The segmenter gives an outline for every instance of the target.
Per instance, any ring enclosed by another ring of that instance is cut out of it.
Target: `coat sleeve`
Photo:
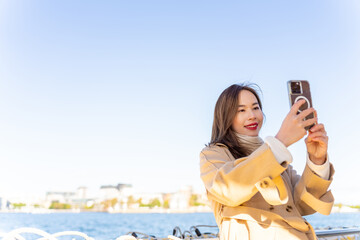
[[[294,192],[294,200],[295,204],[301,215],[308,215],[313,213],[318,212],[325,215],[329,215],[331,211],[332,207],[334,203],[334,198],[330,190],[328,189],[333,179],[334,171],[333,165],[330,162],[330,175],[329,180],[324,179],[317,175],[310,169],[308,165],[305,166],[305,169],[301,177],[297,175],[295,169],[294,171],[290,165],[287,171],[291,177],[291,181],[293,186]]]
[[[288,196],[280,175],[286,170],[288,164],[286,161],[279,165],[270,148],[267,144],[264,144],[247,157],[236,159],[232,161],[225,151],[226,147],[206,147],[200,154],[200,164],[201,178],[205,185],[207,191],[213,200],[228,206],[237,206],[247,201],[258,192],[262,194],[265,200],[272,204],[283,204],[281,200],[287,201]]]

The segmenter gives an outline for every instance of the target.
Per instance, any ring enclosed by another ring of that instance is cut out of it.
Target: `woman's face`
[[[233,121],[232,127],[237,133],[249,136],[258,136],[260,130],[262,126],[263,120],[263,114],[257,99],[253,93],[247,90],[241,90],[238,96],[238,104],[237,113]]]

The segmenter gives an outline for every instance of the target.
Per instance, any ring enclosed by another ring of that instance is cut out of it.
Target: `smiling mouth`
[[[250,130],[256,130],[258,126],[258,123],[255,123],[247,125],[244,127]]]

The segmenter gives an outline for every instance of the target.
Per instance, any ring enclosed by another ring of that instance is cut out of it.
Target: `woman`
[[[327,152],[328,138],[323,124],[317,124],[317,117],[307,120],[303,119],[312,112],[316,115],[316,111],[312,108],[307,109],[298,114],[298,109],[305,101],[299,101],[293,105],[275,137],[266,137],[264,142],[258,135],[263,123],[262,104],[256,91],[249,85],[239,85],[235,84],[224,90],[216,103],[211,141],[200,153],[200,165],[201,177],[205,185],[208,197],[220,231],[220,240],[255,239],[317,239],[313,229],[302,216],[317,212],[328,215],[333,205],[334,199],[328,188],[332,180],[334,170],[328,159]],[[290,164],[292,157],[287,147],[303,138],[307,133],[304,127],[315,124],[309,131],[305,141],[307,149],[307,163],[302,176],[297,175]]]

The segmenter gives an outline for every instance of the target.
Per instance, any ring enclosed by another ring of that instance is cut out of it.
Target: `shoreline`
[[[212,213],[210,207],[205,206],[201,207],[196,207],[184,209],[175,209],[153,208],[143,207],[139,208],[119,209],[98,210],[86,209],[56,209],[34,208],[12,209],[0,210],[0,213],[28,213],[39,214],[62,213],[98,213],[121,214],[143,214],[150,213],[148,214],[159,213],[175,214],[180,213]],[[351,208],[346,206],[340,207],[334,206],[331,213],[360,213],[360,210],[356,208]]]
[[[207,207],[202,207],[204,208],[184,209],[172,209],[154,208],[150,209],[150,208],[129,209],[111,210],[105,211],[107,210],[95,210],[73,209],[56,209],[58,210],[52,209],[27,209],[5,210],[1,210],[0,213],[21,213],[40,214],[63,213],[98,213],[121,214],[143,214],[150,213],[148,214],[157,213],[166,213],[170,214],[179,213],[212,213],[211,209]]]

